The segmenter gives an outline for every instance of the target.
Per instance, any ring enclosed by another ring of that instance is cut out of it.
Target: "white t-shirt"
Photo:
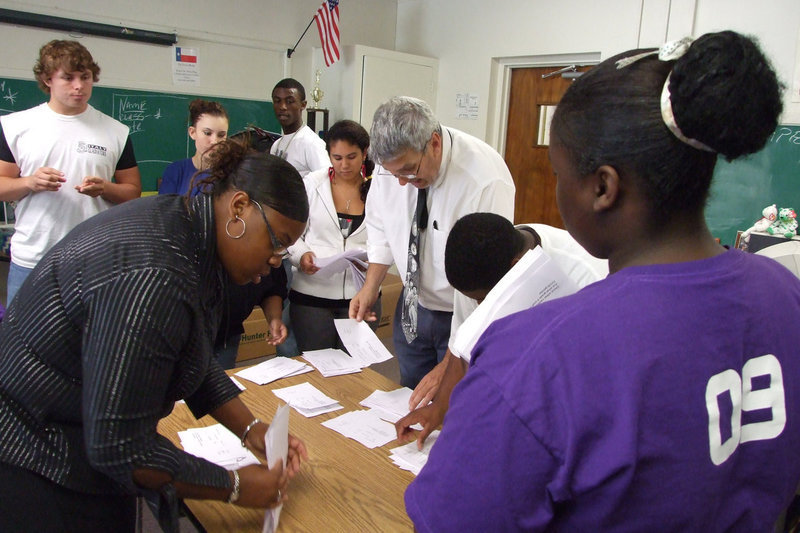
[[[519,228],[530,227],[540,236],[542,249],[565,274],[580,288],[604,278],[608,275],[608,264],[607,260],[596,258],[590,254],[565,230],[542,224],[524,224],[515,226]],[[466,319],[479,306],[477,301],[464,295],[459,291],[455,291],[454,302],[454,314],[452,323],[455,333],[451,333],[449,347],[454,353],[453,342],[457,334],[457,330]],[[470,354],[461,354],[465,360],[469,361]]]
[[[128,138],[128,127],[90,106],[81,114],[69,116],[56,113],[45,103],[33,108],[0,117],[5,138],[22,176],[29,176],[42,167],[50,167],[62,171],[66,180],[57,191],[32,192],[17,202],[15,210],[15,232],[11,239],[12,262],[26,268],[33,268],[48,250],[78,224],[113,205],[100,197],[95,198],[79,193],[75,188],[87,176],[98,176],[111,181]]]
[[[449,232],[457,220],[467,214],[478,212],[493,212],[513,221],[515,187],[509,171],[502,157],[492,148],[482,141],[458,130],[442,127],[442,160],[438,175],[428,190],[427,198],[429,214],[427,229],[420,234],[420,280],[419,303],[428,310],[453,312],[453,291],[447,280],[444,265],[444,251]],[[369,261],[380,264],[396,264],[401,280],[406,278],[408,247],[411,223],[416,207],[418,189],[412,185],[402,186],[394,176],[379,176],[377,167],[366,204],[367,241]]]
[[[270,154],[279,156],[291,164],[300,174],[304,179],[310,172],[324,168],[327,169],[331,164],[325,146],[325,142],[313,131],[308,126],[304,125],[292,134],[284,135],[273,144],[270,150]]]

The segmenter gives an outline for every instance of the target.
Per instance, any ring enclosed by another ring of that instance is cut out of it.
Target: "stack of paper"
[[[360,290],[365,280],[366,270],[368,266],[367,259],[367,252],[362,249],[349,249],[337,255],[322,258],[314,257],[314,263],[319,269],[315,274],[316,276],[327,277],[340,272],[349,271],[356,290]]]
[[[393,423],[398,421],[409,412],[408,406],[410,397],[413,392],[411,388],[403,387],[390,392],[380,391],[377,390],[360,402],[362,406],[373,409],[382,419]]]
[[[301,414],[307,417],[311,417],[328,412],[338,410],[343,408],[337,401],[327,396],[308,382],[297,385],[273,390],[273,393],[284,401]]]
[[[366,322],[358,322],[353,319],[334,319],[334,324],[342,342],[354,360],[363,368],[373,364],[391,359],[392,355]]]
[[[439,435],[440,431],[436,430],[429,435],[424,443],[422,451],[418,450],[416,440],[405,445],[390,450],[390,457],[397,466],[405,470],[409,470],[417,476],[426,463],[431,449]]]
[[[379,416],[374,410],[361,410],[347,413],[333,419],[325,421],[322,425],[329,428],[370,448],[382,446],[396,439],[396,433],[394,425],[383,420]]]
[[[258,459],[246,448],[242,447],[240,439],[219,423],[212,426],[200,428],[192,428],[178,432],[182,447],[186,452],[209,461],[230,470],[234,470],[252,464],[259,464]]]
[[[324,377],[328,377],[359,372],[362,370],[360,364],[344,351],[337,349],[320,349],[322,350],[304,351],[302,357],[315,367]]]
[[[263,385],[282,378],[313,371],[312,367],[306,364],[296,360],[284,357],[276,357],[259,364],[242,370],[234,374],[260,385]]]

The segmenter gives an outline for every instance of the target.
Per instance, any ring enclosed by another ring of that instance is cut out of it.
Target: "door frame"
[[[487,108],[487,121],[486,142],[501,154],[505,153],[511,74],[513,69],[518,68],[560,66],[575,64],[581,66],[598,64],[601,60],[601,52],[594,52],[519,56],[492,58],[489,93],[489,102]]]

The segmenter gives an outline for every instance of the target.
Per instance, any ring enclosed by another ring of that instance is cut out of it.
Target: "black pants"
[[[136,524],[136,496],[124,495],[98,495],[76,492],[65,488],[27,470],[5,464],[0,462],[0,531],[20,533],[29,532],[93,532],[134,532]]]

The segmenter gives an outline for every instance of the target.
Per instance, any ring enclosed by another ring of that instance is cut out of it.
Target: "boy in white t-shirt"
[[[43,46],[33,70],[40,87],[49,97],[49,101],[41,105],[0,118],[0,201],[15,202],[15,232],[11,240],[11,261],[6,298],[9,304],[25,279],[48,250],[79,223],[111,206],[141,196],[141,180],[127,127],[89,105],[93,84],[98,81],[100,69],[84,46],[74,41],[54,40]]]

